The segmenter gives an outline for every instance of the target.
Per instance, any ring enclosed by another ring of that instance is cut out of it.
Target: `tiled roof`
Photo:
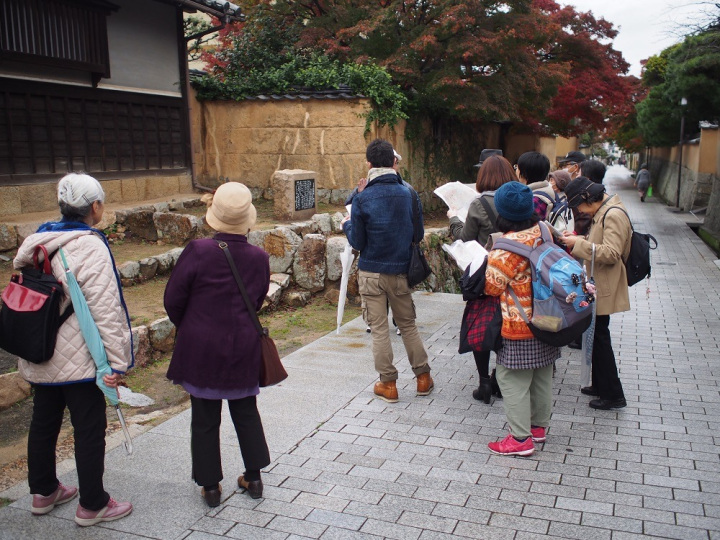
[[[208,13],[215,15],[226,13],[232,18],[239,19],[243,18],[241,7],[225,0],[179,0],[186,6],[195,8]]]
[[[282,94],[262,94],[245,98],[247,100],[273,101],[286,100],[298,100],[321,99],[333,100],[342,99],[351,99],[364,98],[364,95],[353,93],[349,86],[341,84],[337,89],[316,90],[311,88],[295,88],[290,93]],[[207,74],[199,70],[190,70],[190,76],[195,77],[203,76]]]
[[[339,89],[316,90],[308,88],[299,88],[291,93],[283,94],[260,95],[246,98],[252,100],[270,101],[273,100],[298,100],[321,99],[328,99],[332,100],[339,99],[353,99],[365,97],[363,95],[353,93],[351,89],[345,85],[340,85]]]

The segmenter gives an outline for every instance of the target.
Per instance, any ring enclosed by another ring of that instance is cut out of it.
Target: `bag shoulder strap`
[[[59,319],[58,328],[64,324],[67,320],[74,312],[74,306],[71,301],[69,305],[60,317]]]
[[[58,328],[64,324],[67,320],[74,312],[74,305],[71,301],[69,305],[66,309],[61,315],[59,319]],[[65,271],[68,272],[70,271],[62,246],[61,246],[48,258],[45,259],[48,261],[55,257],[56,254],[60,254]],[[43,251],[46,253],[48,251]]]
[[[218,245],[223,251],[230,266],[232,272],[241,294],[245,302],[251,317],[260,337],[264,337],[265,333],[258,318],[256,311],[249,298],[243,282],[240,276],[236,266],[229,251],[227,244],[221,241],[218,241]]]
[[[602,223],[603,229],[605,225],[605,219],[610,210],[615,209],[617,209],[623,212],[626,216],[630,224],[632,232],[634,232],[634,227],[630,218],[629,214],[623,208],[616,206],[612,206],[607,209],[607,210],[603,216]]]
[[[524,322],[529,326],[530,322],[525,311],[512,287],[508,285],[507,289],[513,300]]]
[[[493,245],[493,249],[503,249],[520,255],[529,259],[531,253],[537,246],[537,240],[534,245],[530,246],[517,241],[505,238],[499,238]],[[543,243],[553,243],[552,236],[547,225],[541,222],[537,222],[541,233],[540,239],[542,239]]]
[[[522,256],[526,258],[530,258],[530,254],[533,249],[532,247],[517,241],[505,238],[500,238],[493,243],[493,249],[502,249]]]
[[[417,227],[419,220],[419,212],[418,208],[419,202],[419,197],[414,189],[408,185],[407,187],[411,194],[412,201],[413,223],[413,244],[417,244],[422,240],[416,237]]]
[[[490,221],[491,227],[493,232],[497,232],[496,224],[497,220],[497,213],[493,210],[492,206],[485,196],[481,194],[480,197],[480,202],[487,214]]]
[[[553,204],[554,205],[557,198],[556,196],[556,199],[551,198],[547,193],[542,190],[537,190],[533,191],[533,196],[538,196],[545,199],[549,204]]]

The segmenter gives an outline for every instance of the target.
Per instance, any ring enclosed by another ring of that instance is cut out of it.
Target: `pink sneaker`
[[[49,513],[54,507],[65,503],[75,498],[78,492],[77,488],[64,486],[60,482],[55,492],[50,495],[46,496],[35,494],[33,496],[31,511],[33,515],[43,515]]]
[[[107,506],[98,511],[91,511],[86,509],[79,505],[76,512],[75,521],[79,526],[90,526],[102,522],[114,521],[129,515],[133,509],[132,504],[128,502],[118,502],[110,497]]]
[[[492,442],[487,445],[490,451],[496,454],[507,455],[511,455],[528,456],[533,454],[535,450],[532,437],[528,437],[526,440],[521,442],[516,439],[510,434],[501,441]]]
[[[538,427],[531,427],[532,441],[535,443],[542,443],[546,441],[546,428],[537,426]]]

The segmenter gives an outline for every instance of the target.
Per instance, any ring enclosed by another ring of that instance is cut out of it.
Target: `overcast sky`
[[[683,33],[681,25],[704,22],[703,12],[710,10],[708,5],[700,5],[701,0],[557,0],[564,5],[569,4],[575,6],[577,11],[583,12],[592,11],[597,18],[601,17],[612,23],[619,32],[614,41],[614,48],[622,53],[625,59],[630,65],[630,73],[639,77],[641,68],[640,61],[660,52],[665,48],[680,41]]]

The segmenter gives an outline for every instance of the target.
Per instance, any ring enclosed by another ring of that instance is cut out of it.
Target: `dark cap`
[[[500,216],[510,221],[519,222],[530,219],[534,212],[533,192],[528,186],[516,181],[511,181],[502,185],[495,191],[494,200],[496,210]]]
[[[572,151],[567,153],[563,159],[558,160],[558,163],[580,163],[586,160],[587,158],[582,152],[578,151]]]
[[[485,160],[494,155],[504,156],[502,150],[498,149],[483,149],[480,156],[479,161],[474,167],[480,167]]]
[[[605,192],[605,186],[591,181],[589,178],[581,176],[571,181],[565,188],[565,194],[567,198],[567,203],[570,208],[575,208],[579,205],[590,200],[596,200],[597,196]]]

